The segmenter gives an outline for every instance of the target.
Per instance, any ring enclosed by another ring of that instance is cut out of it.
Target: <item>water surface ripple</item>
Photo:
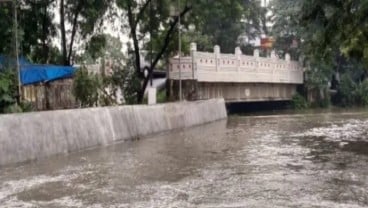
[[[66,155],[60,155],[43,160],[9,166],[0,168],[0,207],[143,207],[297,207],[350,207],[355,208],[368,207],[368,113],[345,113],[334,114],[289,115],[254,117],[233,116],[227,120],[189,129],[158,135],[132,142],[127,142],[107,147]]]

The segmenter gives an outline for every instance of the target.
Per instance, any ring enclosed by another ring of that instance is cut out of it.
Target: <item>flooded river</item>
[[[350,207],[355,208],[368,207],[368,113],[358,112],[348,113],[319,113],[304,115],[242,116],[233,116],[226,120],[198,127],[153,136],[136,141],[123,143],[67,155],[61,155],[35,162],[13,165],[0,168],[0,207],[143,207],[310,207]]]

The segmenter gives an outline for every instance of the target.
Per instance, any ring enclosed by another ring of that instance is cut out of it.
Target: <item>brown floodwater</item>
[[[59,155],[42,160],[8,166],[0,167],[0,207],[143,207],[298,207],[368,207],[368,111],[351,112],[318,112],[306,114],[259,116],[232,116],[226,120],[188,129],[179,130],[132,141],[66,155]]]

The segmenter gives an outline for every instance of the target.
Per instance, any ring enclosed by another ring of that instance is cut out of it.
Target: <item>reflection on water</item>
[[[199,127],[154,136],[133,142],[118,144],[108,147],[67,155],[61,155],[41,161],[4,167],[0,169],[0,207],[220,207],[368,207],[368,113],[334,114],[318,114],[303,115],[282,115],[255,117],[233,116],[227,121],[222,121]]]

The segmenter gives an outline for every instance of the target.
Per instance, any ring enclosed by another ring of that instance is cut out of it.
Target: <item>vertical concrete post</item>
[[[149,87],[148,90],[148,105],[153,105],[157,103],[156,99],[157,89],[153,87]]]
[[[291,57],[289,53],[286,53],[285,55],[285,59],[287,63],[287,68],[289,71],[290,67]],[[288,81],[291,81],[291,73],[290,72],[286,73],[288,74]]]
[[[193,43],[190,44],[190,52],[192,59],[192,76],[193,80],[195,80],[197,76],[196,75],[196,64],[195,57],[197,49],[197,44],[193,42]]]
[[[214,51],[216,62],[216,71],[219,71],[219,64],[217,60],[220,58],[220,46],[216,45],[214,47]]]
[[[289,53],[286,53],[285,55],[285,59],[288,63],[289,62],[291,61],[291,57]]]
[[[260,54],[259,56],[259,50],[257,49],[255,49],[253,53],[253,55],[255,58],[259,58]]]
[[[271,59],[274,60],[277,58],[276,55],[276,54],[275,50],[272,50],[271,53]]]
[[[257,68],[259,67],[259,59],[260,53],[258,49],[255,49],[253,53],[253,55],[257,62],[256,63],[254,67]]]
[[[274,60],[275,62],[277,58],[276,53],[276,52],[277,51],[273,50],[271,52],[271,60],[272,60],[271,64],[272,76],[272,80],[275,80],[275,76],[274,76],[276,68],[276,66]]]
[[[237,59],[237,71],[239,72],[240,71],[240,67],[241,57],[242,53],[240,47],[236,47],[235,50],[235,55]]]

